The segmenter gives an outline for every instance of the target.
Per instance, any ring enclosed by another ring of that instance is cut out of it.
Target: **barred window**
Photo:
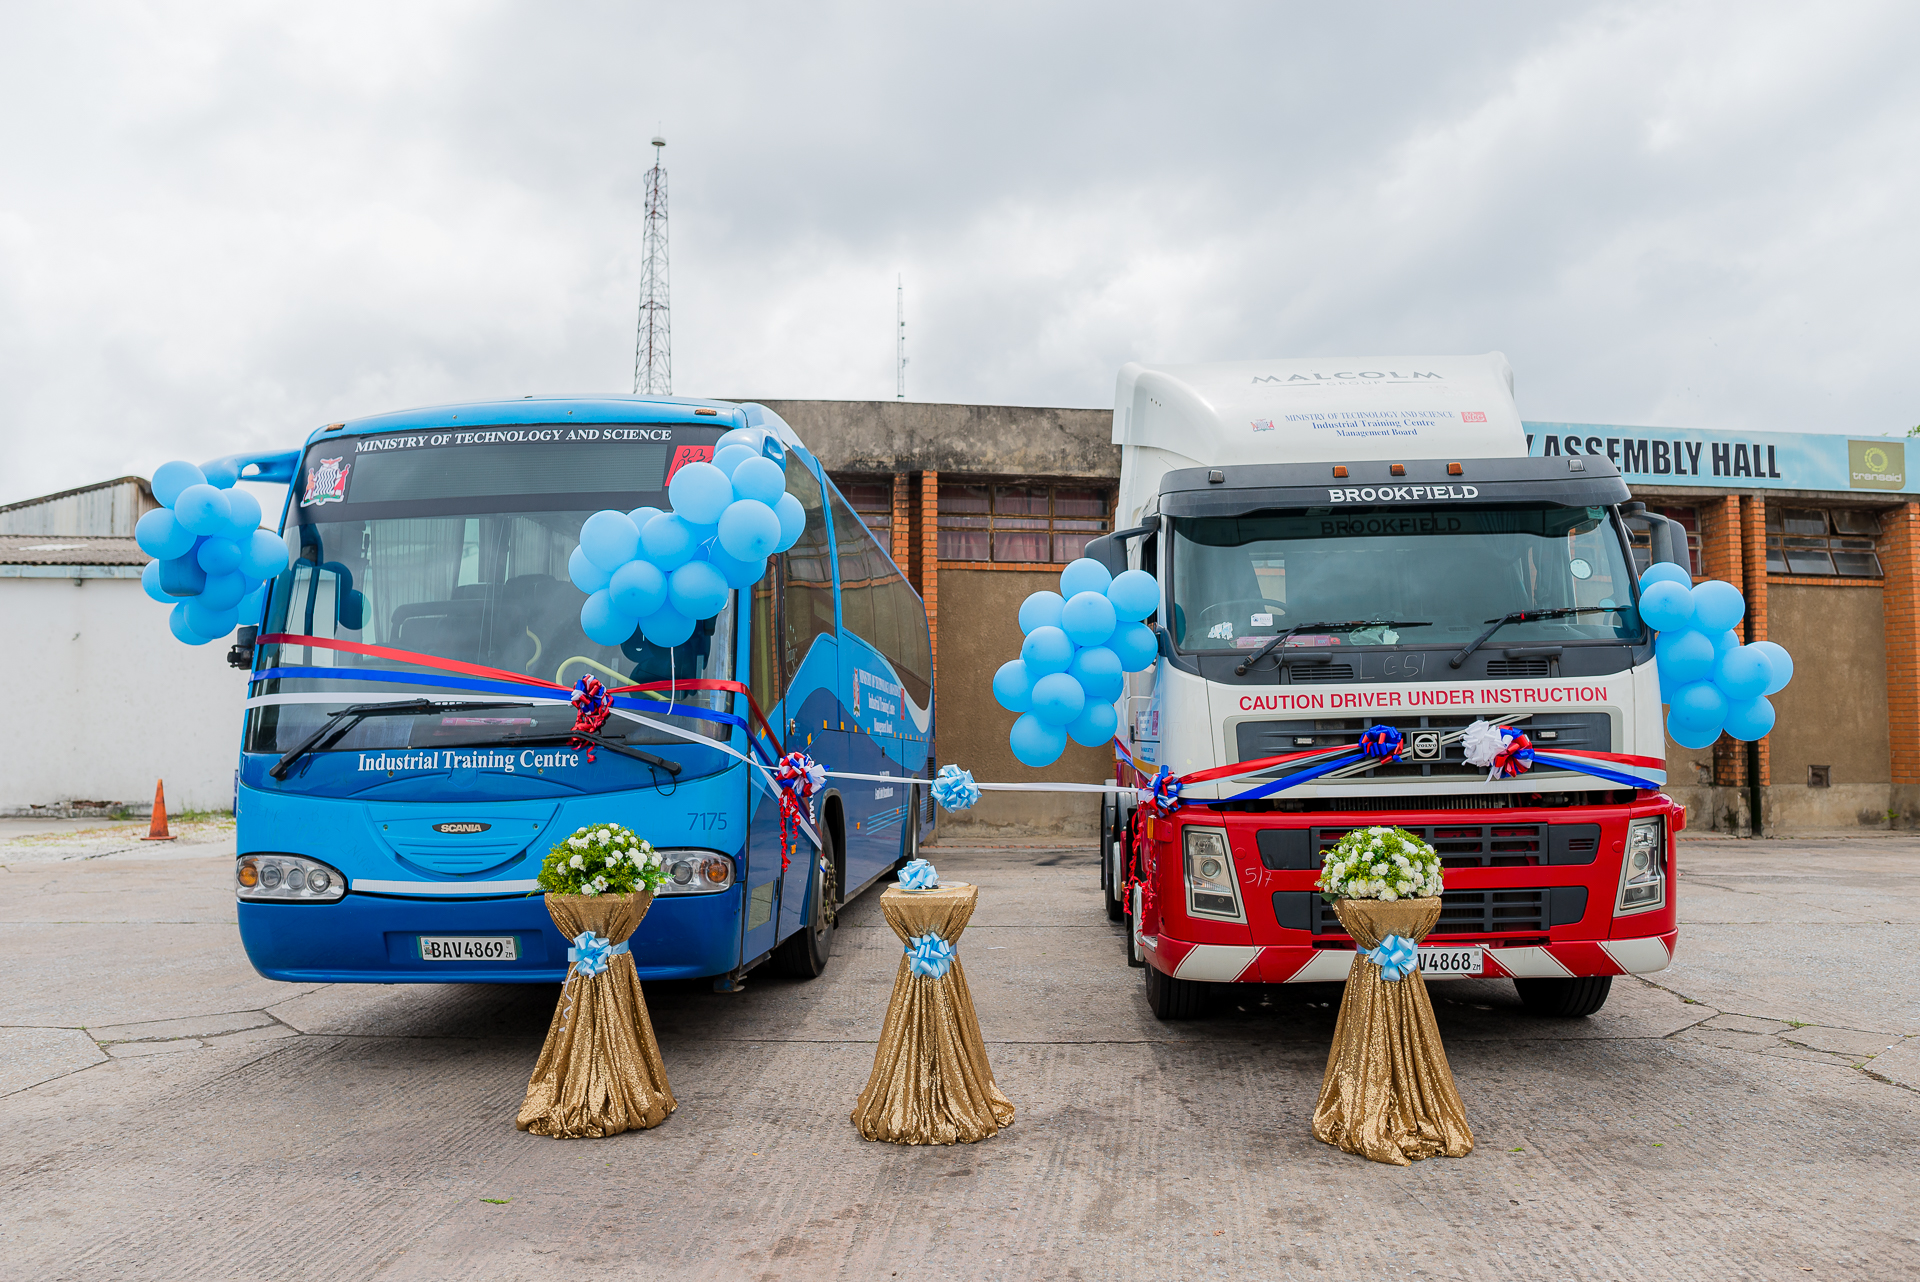
[[[893,488],[891,478],[853,477],[837,477],[833,480],[845,497],[850,508],[883,545],[889,545],[893,511]]]
[[[1767,570],[1771,574],[1811,575],[1845,577],[1880,577],[1883,572],[1875,550],[1880,518],[1871,510],[1802,508],[1768,505],[1766,523]]]
[[[938,500],[938,556],[945,561],[986,561],[1016,563],[1067,563],[1082,555],[1088,542],[1111,529],[1112,492],[1107,487],[1026,482],[970,484],[941,483]]]

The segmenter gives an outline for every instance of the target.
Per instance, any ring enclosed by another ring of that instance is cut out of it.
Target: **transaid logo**
[[[1462,423],[1487,423],[1487,417],[1485,413],[1480,411],[1462,411],[1461,418]]]

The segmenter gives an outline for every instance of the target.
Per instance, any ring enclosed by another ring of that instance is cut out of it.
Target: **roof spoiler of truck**
[[[1157,522],[1124,529],[1090,540],[1082,555],[1101,564],[1113,575],[1118,575],[1128,569],[1126,545],[1130,540],[1155,532],[1158,527]]]

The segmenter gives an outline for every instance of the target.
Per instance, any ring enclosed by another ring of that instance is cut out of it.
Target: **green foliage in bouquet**
[[[580,895],[627,894],[643,889],[656,890],[667,878],[661,858],[648,842],[618,824],[597,824],[581,828],[551,848],[538,878],[539,887],[547,893]]]
[[[1323,898],[1330,903],[1339,898],[1393,900],[1439,896],[1442,891],[1442,866],[1434,848],[1403,828],[1378,826],[1351,830],[1326,854],[1318,887]]]

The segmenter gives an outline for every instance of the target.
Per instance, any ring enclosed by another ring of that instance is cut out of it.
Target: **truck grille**
[[[1266,719],[1243,721],[1233,728],[1239,761],[1248,761],[1312,748],[1356,747],[1361,733],[1377,723],[1399,728],[1409,740],[1406,756],[1349,778],[1363,790],[1367,781],[1394,779],[1486,779],[1486,770],[1466,764],[1462,745],[1458,741],[1440,746],[1437,755],[1425,760],[1415,755],[1428,738],[1422,732],[1444,734],[1462,729],[1477,718],[1460,715],[1388,715],[1375,717]],[[1536,751],[1579,750],[1606,752],[1614,751],[1612,716],[1604,713],[1536,713],[1515,723],[1530,736]],[[1329,675],[1307,678],[1306,673],[1329,674],[1341,669],[1341,664],[1295,670],[1294,681],[1348,679]],[[1518,665],[1546,660],[1521,659],[1502,662]],[[1556,774],[1542,765],[1537,771]]]
[[[1591,864],[1597,858],[1601,827],[1596,824],[1442,824],[1406,827],[1407,831],[1434,846],[1445,868]],[[1264,829],[1256,832],[1256,845],[1267,868],[1303,870],[1320,868],[1325,853],[1351,829],[1344,827]]]
[[[1549,888],[1448,891],[1443,892],[1440,917],[1430,937],[1469,934],[1541,934],[1550,926]],[[1320,900],[1314,928],[1314,934],[1347,935],[1332,906]]]

